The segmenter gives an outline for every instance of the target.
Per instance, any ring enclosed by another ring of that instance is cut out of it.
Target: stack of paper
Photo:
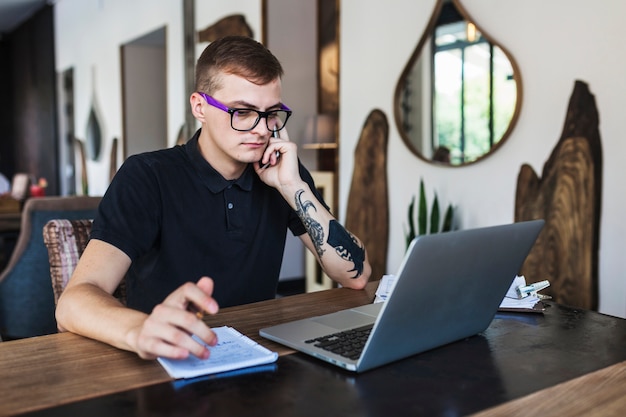
[[[536,294],[527,296],[523,298],[519,298],[517,291],[518,286],[526,286],[526,281],[524,276],[516,276],[500,305],[500,309],[527,310],[534,310],[536,305],[540,300]]]
[[[386,301],[394,286],[396,281],[394,275],[383,275],[383,276],[376,290],[374,303],[377,303]]]
[[[500,308],[504,308],[527,309],[533,309],[540,300],[537,296],[531,296],[533,295],[520,299],[516,299],[505,297],[500,305]]]

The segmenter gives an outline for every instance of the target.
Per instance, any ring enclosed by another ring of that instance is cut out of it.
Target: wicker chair
[[[48,255],[50,266],[50,273],[55,304],[56,305],[61,294],[65,288],[89,240],[92,224],[92,220],[88,219],[79,219],[75,220],[61,219],[52,219],[46,223],[43,229],[43,239],[48,251]],[[125,280],[123,280],[114,294],[119,300],[125,303]]]

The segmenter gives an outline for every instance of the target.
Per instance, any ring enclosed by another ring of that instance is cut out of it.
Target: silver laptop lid
[[[362,371],[477,334],[488,327],[509,287],[522,265],[544,224],[543,219],[505,225],[457,231],[418,237],[412,242],[398,271],[395,286],[379,315],[363,353],[357,364],[357,370]]]

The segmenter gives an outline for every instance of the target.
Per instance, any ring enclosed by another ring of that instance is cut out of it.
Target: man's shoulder
[[[183,146],[178,145],[173,147],[140,153],[129,156],[125,162],[126,165],[144,165],[151,167],[158,165],[161,167],[165,167],[169,165],[186,165],[189,161]]]

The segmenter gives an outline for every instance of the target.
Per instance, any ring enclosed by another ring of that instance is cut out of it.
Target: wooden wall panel
[[[8,93],[0,96],[1,111],[0,122],[2,129],[2,144],[0,158],[0,167],[9,178],[16,172],[24,172],[36,178],[45,177],[48,181],[47,194],[58,194],[58,147],[55,58],[54,49],[53,6],[46,6],[27,21],[1,40],[2,44],[0,91]]]

